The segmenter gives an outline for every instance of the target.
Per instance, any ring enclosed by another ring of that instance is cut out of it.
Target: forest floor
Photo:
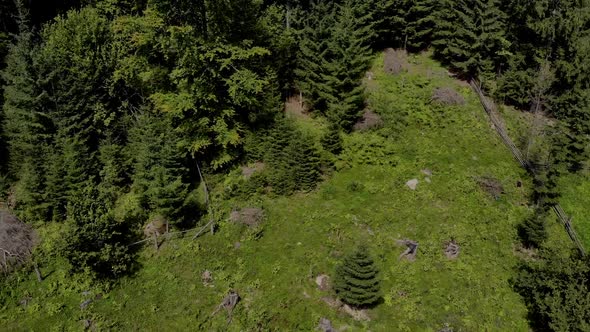
[[[249,330],[312,331],[323,316],[338,330],[405,331],[437,331],[448,325],[455,331],[528,331],[525,306],[519,295],[512,290],[510,282],[522,253],[519,249],[516,226],[532,212],[527,206],[531,180],[509,153],[491,127],[475,95],[464,84],[448,76],[447,71],[426,54],[408,57],[413,70],[397,75],[383,73],[383,56],[376,57],[367,89],[369,107],[384,118],[384,126],[379,129],[346,135],[341,159],[335,162],[336,170],[312,192],[280,198],[257,194],[248,198],[234,197],[219,201],[227,185],[242,175],[238,167],[227,176],[216,176],[211,179],[217,209],[227,216],[235,207],[259,207],[265,210],[265,220],[256,229],[226,221],[221,222],[215,235],[206,234],[195,240],[190,236],[165,242],[158,252],[149,245],[139,254],[141,267],[134,276],[124,278],[107,293],[80,277],[71,277],[59,261],[43,268],[47,278],[38,284],[33,275],[21,276],[10,291],[13,301],[0,310],[0,324],[4,330],[82,330],[85,324],[100,330],[224,330],[236,331]],[[341,257],[361,243],[367,243],[381,272],[383,303],[368,311],[369,321],[358,321],[328,305],[332,292],[319,290],[314,279],[321,274],[332,275]],[[443,106],[430,103],[431,95],[437,87],[450,87],[463,94],[466,105]],[[224,311],[211,315],[231,288],[241,296],[229,325]],[[415,261],[399,260],[404,248],[395,245],[399,239],[410,239],[420,243]],[[551,223],[549,247],[568,247],[572,246],[560,225]],[[322,120],[309,117],[296,117],[297,124],[312,134],[320,135],[325,128]],[[495,179],[503,188],[498,198],[483,190],[479,183],[481,178]],[[445,243],[453,238],[461,247],[458,258],[451,260],[444,255]],[[59,225],[48,225],[41,230],[42,235],[59,236]],[[205,285],[200,276],[208,269],[213,280]],[[410,190],[405,182],[418,179],[417,190]],[[574,213],[574,225],[578,214],[565,200],[565,210]],[[589,194],[590,181],[577,188]],[[83,310],[80,305],[88,299],[92,299]],[[508,123],[518,117],[507,115]]]

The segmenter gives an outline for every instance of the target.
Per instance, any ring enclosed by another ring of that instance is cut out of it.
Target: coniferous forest
[[[1,330],[217,330],[248,331],[335,330],[408,331],[590,331],[590,261],[585,253],[590,241],[590,0],[281,0],[0,0],[0,322]],[[504,130],[524,157],[522,169],[495,132]],[[500,124],[492,124],[482,108],[486,101],[495,103]],[[472,86],[478,86],[487,97],[481,103]]]

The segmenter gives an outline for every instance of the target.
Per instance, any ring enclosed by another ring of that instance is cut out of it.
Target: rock
[[[446,242],[445,255],[446,255],[448,259],[454,259],[458,257],[460,250],[460,246],[453,240]]]
[[[453,330],[448,323],[445,323],[443,328],[438,331],[439,332],[453,332]]]
[[[92,299],[88,299],[84,301],[80,304],[80,309],[86,309],[93,301]]]
[[[329,290],[330,287],[329,282],[329,276],[325,275],[326,274],[322,274],[318,276],[317,276],[315,280],[315,282],[317,285],[319,290],[324,291]]]
[[[342,306],[343,311],[348,314],[354,319],[358,321],[369,321],[370,319],[366,310],[361,310],[355,309],[346,304]]]
[[[424,169],[420,171],[423,172],[421,173],[427,176],[430,177],[432,176],[432,171],[429,169]]]
[[[19,301],[19,304],[24,307],[26,307],[28,304],[32,299],[32,297],[28,296],[25,297]]]
[[[407,186],[412,190],[416,190],[416,188],[419,182],[418,179],[412,179],[406,182],[406,186]]]
[[[239,242],[235,242],[234,244],[234,248],[236,249],[240,249],[241,245],[241,243]]]
[[[333,308],[338,308],[342,306],[342,302],[340,300],[329,297],[322,297],[321,300],[327,304],[329,306]]]
[[[425,182],[430,183],[431,183],[431,179],[428,177],[426,177],[425,180]]]
[[[202,273],[201,278],[202,282],[204,286],[209,286],[209,284],[213,281],[211,272],[208,270],[206,270]]]
[[[319,322],[318,327],[319,330],[323,332],[333,332],[335,331],[333,327],[332,326],[331,321],[324,317],[322,317]]]
[[[92,323],[92,321],[88,319],[84,319],[82,322],[84,326],[85,329],[87,329],[91,327]]]

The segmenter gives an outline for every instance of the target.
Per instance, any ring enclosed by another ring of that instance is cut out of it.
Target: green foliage
[[[457,2],[449,1],[444,1],[436,18],[437,27],[434,37],[435,54],[462,74],[468,76],[481,76],[485,78],[493,75],[506,59],[509,43],[505,36],[505,14],[499,9],[497,0],[482,0],[470,1],[462,0]]]
[[[343,140],[340,132],[340,128],[335,124],[331,124],[328,129],[328,130],[321,139],[321,143],[324,149],[336,155],[340,154],[343,148]]]
[[[312,138],[300,132],[286,119],[282,118],[277,121],[277,123],[271,132],[269,149],[265,160],[269,168],[268,180],[274,192],[278,194],[290,194],[297,190],[312,190],[320,178],[320,160],[319,153]]]
[[[159,115],[151,115],[147,113],[140,116],[130,134],[129,157],[133,162],[133,172],[131,178],[133,182],[132,188],[133,192],[139,195],[141,203],[145,210],[160,214],[176,223],[181,216],[181,210],[188,194],[188,186],[184,180],[188,175],[188,171],[184,163],[186,159],[185,155],[179,147],[180,137],[173,131],[168,130],[167,119]]]
[[[528,247],[541,248],[542,245],[546,240],[548,236],[547,225],[547,219],[550,212],[548,208],[543,207],[539,207],[535,209],[535,210],[533,215],[526,219],[523,223],[519,228],[520,237],[524,245]]]
[[[518,259],[514,251],[516,227],[531,212],[521,203],[527,200],[530,182],[503,145],[490,143],[496,138],[475,95],[447,76],[445,69],[424,54],[412,58],[412,68],[405,74],[393,76],[382,73],[382,57],[375,61],[371,101],[376,93],[386,97],[378,112],[384,119],[383,129],[344,135],[343,157],[354,156],[362,146],[363,159],[372,160],[371,164],[355,163],[350,167],[336,170],[316,191],[286,197],[261,194],[220,199],[227,179],[224,174],[207,175],[213,199],[218,203],[220,213],[229,213],[234,206],[259,206],[265,209],[264,236],[255,240],[256,231],[246,234],[241,226],[221,221],[215,235],[205,234],[193,242],[190,235],[165,241],[157,253],[149,245],[138,256],[141,267],[133,277],[123,277],[109,290],[95,290],[104,294],[85,310],[79,310],[82,291],[97,289],[79,275],[70,275],[63,260],[52,257],[41,268],[46,278],[41,284],[36,281],[34,274],[23,274],[13,287],[3,287],[6,306],[0,312],[0,322],[6,330],[33,330],[40,326],[55,329],[80,330],[80,319],[99,319],[101,329],[153,330],[165,325],[175,330],[227,330],[227,317],[223,312],[210,316],[230,288],[236,290],[242,299],[235,308],[229,330],[314,330],[320,317],[327,317],[335,327],[347,325],[352,329],[416,331],[439,329],[447,324],[456,330],[474,331],[487,330],[525,331],[528,327],[524,302],[508,285]],[[312,278],[335,269],[342,254],[354,250],[353,243],[371,242],[373,256],[378,264],[384,303],[369,310],[371,320],[362,323],[336,311],[321,300],[330,294],[318,290]],[[466,105],[459,107],[435,106],[428,103],[433,86],[450,86],[465,95]],[[506,193],[501,200],[487,200],[472,181],[464,181],[482,173],[502,180]],[[399,261],[398,256],[404,249],[391,244],[396,238],[410,238],[421,243],[415,262]],[[136,211],[137,199],[133,193],[123,193],[113,210],[116,220],[124,220],[122,210]],[[61,238],[68,232],[62,223],[48,223],[39,228],[42,238]],[[550,238],[546,244],[566,246],[569,242],[559,225],[549,222]],[[462,246],[458,260],[448,260],[443,253],[443,244],[452,237]],[[305,124],[319,133],[325,130],[324,119],[305,119]],[[205,269],[212,272],[214,287],[205,286],[198,279]],[[411,191],[403,184],[412,177],[420,180],[417,190]],[[416,113],[401,126],[396,120],[399,112],[406,114]],[[431,184],[424,181],[420,169],[432,169]],[[351,192],[347,186],[355,181],[364,185],[364,190]],[[32,298],[26,307],[17,304],[28,295]],[[433,122],[418,122],[419,114]],[[430,81],[421,75],[427,71],[432,73]],[[516,188],[516,180],[523,180],[523,188]],[[60,311],[50,315],[60,304],[66,304]],[[579,207],[581,221],[585,210]],[[48,246],[47,253],[57,253]]]
[[[381,298],[380,283],[378,277],[378,270],[366,246],[360,246],[353,254],[346,256],[341,264],[336,269],[334,280],[334,289],[339,297],[343,302],[356,307],[364,307],[376,304]]]
[[[313,6],[310,14],[305,22],[301,34],[299,65],[295,72],[297,76],[298,88],[312,104],[314,108],[322,112],[335,124],[349,130],[358,118],[363,106],[363,89],[361,81],[371,55],[370,45],[374,35],[372,25],[368,22],[369,16],[366,12],[365,4],[351,1],[346,1],[335,5],[324,2],[320,2]]]
[[[522,264],[518,274],[514,281],[514,287],[523,297],[529,309],[530,321],[534,328],[556,331],[584,331],[590,327],[588,320],[590,304],[588,293],[589,281],[588,277],[590,271],[588,259],[574,256],[570,257],[562,257],[552,252],[544,252],[540,261],[534,261]]]
[[[128,244],[131,238],[128,225],[115,221],[112,216],[112,202],[108,196],[104,195],[95,187],[91,184],[87,184],[83,191],[68,206],[68,217],[67,222],[69,230],[64,237],[64,245],[60,253],[70,262],[72,270],[91,272],[100,278],[107,277],[118,277],[130,271],[133,260]]]

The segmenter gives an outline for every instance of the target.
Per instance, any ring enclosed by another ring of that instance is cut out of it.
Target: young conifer
[[[345,303],[355,307],[364,307],[376,304],[381,297],[380,288],[380,282],[377,276],[379,272],[370,255],[367,247],[363,245],[358,248],[354,253],[346,257],[342,263],[337,268],[334,283],[334,288],[339,298]]]
[[[328,128],[328,130],[322,138],[321,143],[324,149],[336,155],[340,154],[343,148],[342,143],[342,137],[340,133],[340,129],[336,124],[331,124]]]

